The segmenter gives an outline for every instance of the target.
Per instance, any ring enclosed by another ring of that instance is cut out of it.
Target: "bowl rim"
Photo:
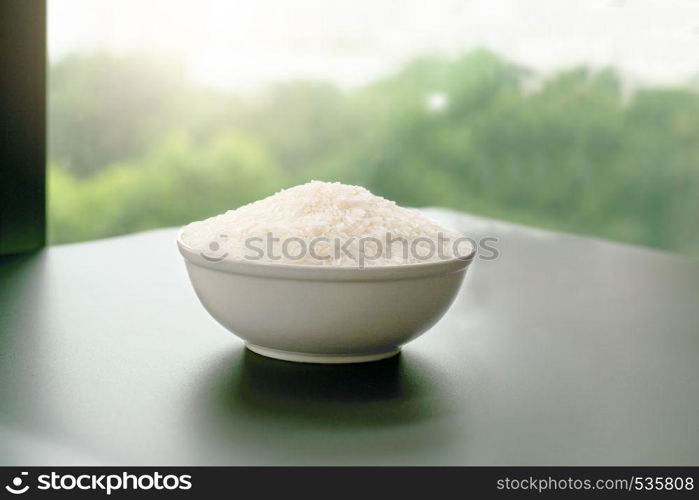
[[[226,259],[215,261],[204,258],[202,254],[181,240],[186,227],[182,227],[177,234],[177,245],[180,253],[188,263],[220,272],[260,277],[318,281],[366,281],[408,279],[454,273],[464,271],[474,259],[477,251],[475,245],[468,255],[437,261],[384,266],[346,267],[305,265],[263,262],[256,262]]]

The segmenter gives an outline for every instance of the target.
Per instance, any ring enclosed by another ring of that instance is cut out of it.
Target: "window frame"
[[[0,4],[0,60],[4,69],[0,72],[0,254],[13,254],[39,249],[46,245],[46,164],[47,152],[46,131],[47,19],[46,0],[3,0]]]

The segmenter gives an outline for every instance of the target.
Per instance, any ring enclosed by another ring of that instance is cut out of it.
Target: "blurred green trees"
[[[50,242],[57,243],[84,240],[169,225],[178,225],[222,212],[312,178],[357,183],[406,205],[448,207],[498,218],[699,255],[699,94],[692,88],[642,88],[631,92],[613,71],[566,70],[545,79],[486,51],[475,51],[453,60],[436,55],[419,57],[395,73],[363,88],[342,91],[324,82],[283,82],[243,97],[188,84],[176,64],[135,57],[118,58],[102,54],[66,58],[50,67],[50,147],[49,198]],[[443,106],[429,106],[431,96],[440,96]]]

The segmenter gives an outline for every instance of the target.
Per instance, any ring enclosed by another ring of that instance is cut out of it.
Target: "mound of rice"
[[[182,242],[206,255],[233,260],[252,260],[264,263],[329,266],[383,266],[431,262],[470,254],[472,246],[462,235],[443,227],[417,210],[400,207],[395,202],[374,195],[364,187],[315,181],[277,192],[269,197],[213,217],[187,225],[182,234]]]

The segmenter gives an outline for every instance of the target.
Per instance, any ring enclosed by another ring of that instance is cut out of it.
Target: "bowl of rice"
[[[379,360],[397,354],[403,345],[430,329],[447,311],[460,289],[467,269],[475,254],[475,247],[462,235],[443,227],[417,210],[401,207],[358,186],[313,181],[278,192],[269,197],[213,217],[186,225],[178,234],[177,243],[194,290],[202,305],[216,321],[243,340],[247,348],[261,355],[288,361],[315,363],[352,363]]]

